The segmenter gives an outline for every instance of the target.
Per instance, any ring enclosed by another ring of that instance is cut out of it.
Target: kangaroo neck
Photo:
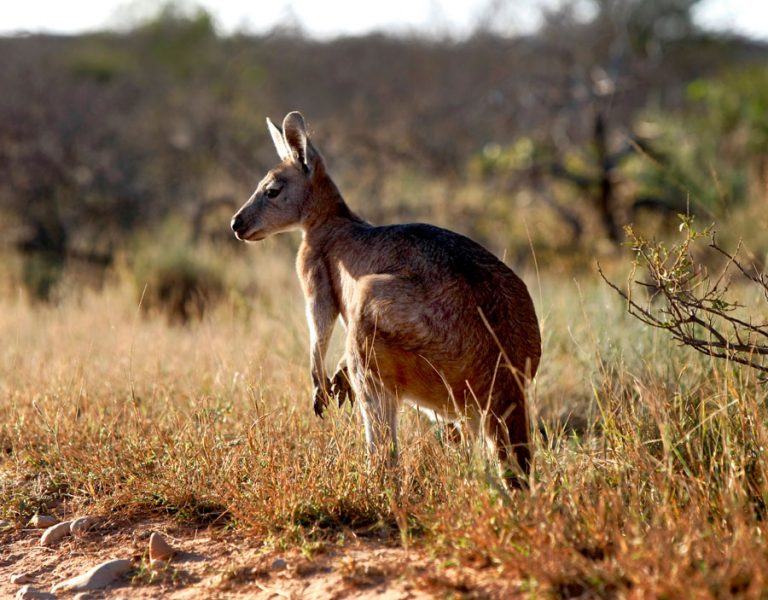
[[[307,302],[311,302],[319,296],[329,298],[340,314],[346,324],[347,314],[343,290],[341,266],[349,257],[350,251],[357,252],[349,240],[355,237],[354,230],[371,226],[349,209],[334,184],[335,196],[322,198],[324,202],[329,203],[314,219],[308,220],[302,225],[302,242],[297,255],[296,268]]]
[[[326,246],[327,242],[339,235],[340,231],[353,224],[366,223],[348,207],[336,185],[326,174],[317,179],[307,191],[309,197],[306,203],[308,210],[302,221],[303,244],[318,247]]]

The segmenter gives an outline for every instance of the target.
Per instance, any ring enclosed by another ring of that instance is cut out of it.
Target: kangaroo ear
[[[309,168],[307,152],[308,140],[304,118],[299,112],[295,111],[286,115],[283,124],[283,134],[286,144],[293,156],[295,161],[301,164],[307,171]]]
[[[278,155],[281,160],[291,157],[292,153],[286,142],[282,131],[268,117],[266,120],[269,132],[271,136]]]

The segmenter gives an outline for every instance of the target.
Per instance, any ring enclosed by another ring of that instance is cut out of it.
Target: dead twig
[[[603,280],[625,300],[628,313],[648,325],[668,331],[675,340],[704,354],[747,366],[768,375],[768,323],[762,322],[756,323],[750,318],[738,315],[745,306],[731,299],[730,286],[734,269],[759,289],[768,303],[768,277],[754,265],[746,265],[739,256],[743,250],[741,242],[733,254],[718,245],[714,231],[710,228],[700,231],[694,230],[692,217],[681,216],[680,231],[685,234],[682,241],[669,247],[660,242],[645,240],[630,227],[626,228],[627,238],[637,256],[624,289],[609,280],[598,263],[598,271]],[[705,237],[710,239],[708,247],[727,259],[717,276],[711,276],[707,268],[694,258],[692,248],[696,242]],[[634,292],[638,287],[649,292],[644,300],[639,300]],[[645,272],[645,281],[636,280],[636,274],[639,267]]]

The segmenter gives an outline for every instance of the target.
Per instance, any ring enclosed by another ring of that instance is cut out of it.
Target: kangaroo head
[[[304,119],[299,112],[291,112],[284,118],[282,130],[267,119],[267,125],[281,162],[263,178],[252,195],[231,220],[231,226],[237,238],[246,241],[259,241],[273,234],[299,229],[312,212],[313,180],[325,174],[322,159],[309,140]]]

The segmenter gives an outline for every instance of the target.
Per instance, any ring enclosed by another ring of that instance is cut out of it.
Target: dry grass
[[[767,589],[768,548],[762,528],[766,510],[766,388],[749,373],[673,346],[660,332],[648,331],[625,315],[617,298],[589,272],[573,280],[528,274],[544,330],[544,358],[531,401],[547,433],[537,436],[533,489],[507,495],[478,448],[446,445],[430,424],[411,411],[403,415],[403,457],[398,488],[391,481],[381,485],[367,476],[360,419],[348,409],[331,411],[322,422],[311,411],[302,302],[285,245],[272,243],[242,252],[232,278],[252,270],[253,301],[234,294],[198,323],[175,327],[160,316],[140,316],[132,292],[118,278],[100,292],[71,293],[58,307],[34,306],[7,294],[0,303],[0,516],[21,523],[38,509],[68,514],[86,509],[123,519],[149,514],[171,515],[184,524],[212,524],[263,537],[266,545],[305,545],[331,539],[337,542],[349,531],[373,531],[404,544],[417,545],[443,560],[479,569],[493,567],[501,577],[518,581],[521,594],[556,596],[762,597]],[[587,426],[579,435],[558,429],[569,413]]]

